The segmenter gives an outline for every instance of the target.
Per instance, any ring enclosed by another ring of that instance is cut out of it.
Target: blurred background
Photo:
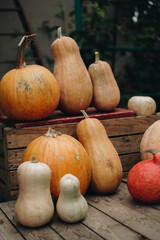
[[[101,60],[106,61],[110,64],[116,80],[119,86],[121,93],[120,107],[126,107],[127,102],[130,97],[136,95],[145,95],[153,97],[157,104],[157,111],[160,110],[160,0],[133,0],[52,0],[34,0],[30,1],[26,0],[0,0],[0,79],[7,72],[16,67],[16,60],[17,46],[23,35],[32,33],[36,33],[36,40],[25,52],[27,65],[35,63],[43,65],[53,72],[53,67],[54,63],[50,49],[52,43],[57,37],[57,28],[61,26],[63,35],[72,37],[77,43],[80,49],[81,55],[87,68],[94,61],[94,55],[95,51],[99,52]]]

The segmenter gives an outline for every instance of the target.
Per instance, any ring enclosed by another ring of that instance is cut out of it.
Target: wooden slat
[[[8,219],[1,210],[0,208],[0,239],[3,240],[23,240],[25,239],[21,236],[10,222]]]
[[[3,203],[1,204],[1,208],[5,213],[9,219],[12,223],[15,228],[20,232],[23,237],[27,240],[41,239],[54,240],[52,239],[58,240],[62,239],[59,235],[48,226],[44,226],[40,228],[35,228],[31,229],[31,228],[24,227],[18,223],[18,222],[15,217],[14,210],[14,208],[15,202],[6,202],[8,203]],[[14,238],[10,238],[11,240]],[[8,238],[6,239],[8,240]],[[15,239],[16,240],[16,237]],[[18,237],[17,239],[18,240]]]
[[[152,205],[140,203],[137,203],[131,196],[128,191],[126,183],[122,182],[121,183],[116,193],[117,194],[112,194],[111,198],[122,203],[124,205],[130,208],[130,209],[134,209],[138,212],[144,215],[145,215],[150,218],[160,223],[159,212],[159,210],[152,208],[155,206],[156,206],[160,207],[160,206],[156,204]]]
[[[121,137],[113,137],[115,138],[110,137],[110,139],[116,149],[119,155],[120,154],[126,154],[130,153],[139,152],[140,150],[140,144],[143,134],[138,134],[134,135],[128,135]]]
[[[101,121],[106,129],[107,133],[109,137],[114,136],[130,135],[131,134],[144,133],[145,130],[155,121],[160,119],[160,117],[159,112],[157,115],[153,115],[145,117],[128,117],[124,118],[114,119],[101,120]],[[31,127],[19,129],[9,128],[4,128],[7,140],[7,147],[8,149],[25,147],[34,139],[46,133],[48,126],[43,126],[39,127]],[[67,124],[59,124],[51,125],[50,127],[54,128],[54,129],[63,133],[66,134],[76,137],[76,129],[77,123],[69,123]]]
[[[62,239],[71,240],[71,239],[75,240],[80,239],[86,239],[101,240],[102,238],[97,235],[89,229],[87,228],[82,224],[76,223],[78,224],[68,224],[61,222],[55,213],[53,216],[53,218],[49,226],[45,226],[41,228],[30,229],[22,227],[17,221],[15,217],[14,216],[14,208],[15,202],[9,202],[7,203],[3,203],[2,202],[1,207],[5,213],[19,231],[27,240],[40,239],[44,239],[51,240],[56,239],[54,240]]]
[[[83,220],[83,224],[91,229],[105,239],[114,240],[122,240],[126,239],[130,240],[135,239],[140,239],[140,235],[138,234],[132,230],[124,226],[119,222],[111,218],[102,212],[96,211],[98,210],[91,206],[89,206],[87,217]],[[125,235],[125,239],[124,237]]]
[[[160,220],[158,221],[154,221],[156,220],[152,218],[152,216],[149,217],[136,211],[136,205],[134,209],[129,207],[119,200],[115,200],[108,196],[90,196],[92,197],[87,197],[87,199],[90,205],[95,207],[109,216],[114,219],[120,222],[127,227],[131,228],[132,229],[136,232],[144,236],[148,239],[157,240],[159,240],[160,232]]]

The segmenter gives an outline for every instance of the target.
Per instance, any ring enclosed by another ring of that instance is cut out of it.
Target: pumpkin
[[[23,225],[29,227],[39,227],[44,225],[50,221],[54,213],[54,207],[50,191],[51,172],[50,168],[46,164],[38,162],[34,155],[32,161],[28,161],[20,164],[17,170],[17,175],[19,187],[19,191],[15,206],[15,214],[18,221]]]
[[[42,66],[34,64],[32,65],[26,65],[24,56],[24,52],[25,46],[29,44],[34,35],[30,35],[23,37],[18,45],[17,60],[17,68],[11,70],[4,75],[0,82],[0,106],[5,115],[7,115],[10,119],[17,120],[25,121],[38,120],[47,117],[52,114],[57,107],[59,102],[60,93],[58,83],[53,74],[49,70]]]
[[[57,213],[58,215],[63,221],[71,223],[77,222],[85,218],[87,214],[88,210],[88,205],[86,200],[80,192],[80,183],[78,179],[78,178],[71,174],[65,174],[60,180],[60,194],[57,201],[56,206]]]
[[[127,185],[129,192],[133,198],[137,200],[138,201],[146,203],[159,203],[160,201],[160,152],[159,152],[155,149],[147,149],[143,152],[149,152],[153,155],[152,159],[146,159],[142,161],[141,161],[134,165],[128,174],[127,181]]]
[[[156,109],[156,103],[153,98],[152,98],[148,96],[135,96],[131,97],[128,101],[128,109],[132,110],[136,112],[136,115],[145,116],[151,115],[155,113]]]
[[[59,195],[60,190],[59,187],[59,181],[65,174],[69,173],[74,175],[78,178],[80,182],[80,186],[81,194],[84,195],[89,185],[91,177],[91,165],[89,157],[86,151],[80,142],[73,137],[66,134],[62,134],[59,132],[49,128],[48,132],[43,136],[41,136],[32,141],[27,147],[24,153],[22,160],[23,162],[31,160],[32,156],[35,155],[38,161],[45,163],[49,166],[52,172],[51,179],[51,190],[52,196],[54,201],[56,201]]]
[[[107,133],[102,123],[98,119],[94,118],[89,118],[85,111],[82,111],[85,117],[85,118],[78,123],[76,131],[79,140],[82,144],[86,150],[90,158],[91,162],[92,169],[91,182],[92,189],[96,192],[102,194],[111,193],[115,191],[118,187],[121,181],[122,175],[122,167],[120,159],[116,150],[109,138],[108,139]]]
[[[140,144],[140,151],[144,153],[140,155],[142,160],[147,159],[152,159],[152,153],[148,152],[144,152],[144,150],[148,149],[152,149],[153,148],[158,150],[159,152],[160,150],[160,120],[157,120],[146,129],[142,137]]]
[[[110,111],[114,109],[119,103],[120,99],[120,91],[110,66],[106,61],[101,61],[99,58],[99,53],[95,51],[95,62],[90,65],[88,69],[92,82],[93,86],[93,103],[95,107],[97,110],[106,111]]]
[[[70,37],[62,36],[61,29],[62,28],[58,28],[58,38],[52,43],[51,48],[52,53],[54,61],[54,67],[53,71],[56,78],[59,84],[60,90],[60,102],[59,106],[62,111],[68,114],[76,114],[80,113],[81,108],[86,110],[89,106],[91,102],[93,93],[92,83],[89,74],[80,54],[79,48],[75,40]]]

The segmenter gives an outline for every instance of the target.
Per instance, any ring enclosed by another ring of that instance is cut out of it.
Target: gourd
[[[99,58],[99,53],[95,51],[95,62],[90,65],[88,69],[92,82],[93,86],[93,103],[95,107],[97,110],[106,111],[110,111],[114,109],[119,104],[120,98],[120,91],[110,66],[106,61],[101,61]]]
[[[96,192],[101,194],[110,193],[114,192],[118,187],[121,181],[122,175],[122,167],[120,159],[118,154],[115,148],[110,140],[107,135],[107,133],[102,123],[98,119],[94,118],[89,118],[85,111],[81,110],[85,117],[85,118],[78,123],[76,131],[79,140],[82,144],[86,150],[90,158],[91,162],[92,169],[91,182],[92,189]]]
[[[157,149],[159,152],[160,150],[160,120],[157,120],[146,129],[142,137],[140,144],[140,151],[144,153],[141,154],[141,158],[142,160],[147,159],[152,159],[152,154],[149,152],[144,152],[144,150],[152,148]]]
[[[90,183],[91,175],[91,163],[88,155],[85,149],[79,141],[73,137],[66,134],[62,134],[59,132],[49,128],[46,134],[35,139],[28,145],[24,152],[22,160],[23,162],[31,160],[32,156],[36,155],[38,161],[45,163],[49,166],[52,172],[51,179],[51,191],[54,202],[56,202],[60,192],[59,187],[59,181],[65,174],[69,173],[75,175],[79,179],[80,183],[80,190],[82,195],[84,195]]]
[[[28,45],[34,36],[34,34],[23,37],[18,45],[17,58],[17,68],[11,70],[4,75],[0,82],[0,106],[4,114],[8,116],[10,119],[17,120],[26,121],[37,120],[45,118],[52,114],[57,107],[59,102],[60,93],[58,83],[53,74],[46,68],[42,66],[34,64],[32,65],[26,65],[25,61],[24,52],[25,46]]]
[[[34,156],[32,161],[25,162],[19,165],[17,172],[18,181],[19,185],[19,191],[15,206],[15,214],[18,221],[23,225],[29,227],[39,227],[44,225],[50,221],[54,213],[54,207],[50,191],[51,172],[50,168],[46,164],[38,162]]]
[[[155,113],[156,109],[156,103],[153,98],[152,98],[148,96],[135,96],[131,97],[128,101],[128,109],[133,110],[136,112],[136,115],[145,116],[151,115]]]
[[[70,37],[62,36],[61,29],[62,28],[58,28],[58,38],[52,43],[51,48],[52,53],[54,61],[54,74],[59,84],[60,90],[60,102],[59,106],[62,111],[68,114],[79,114],[81,109],[87,109],[91,102],[93,93],[93,89],[91,80],[88,72],[86,67],[80,54],[79,48],[75,40]]]
[[[78,179],[78,178],[71,174],[67,174],[63,176],[60,181],[60,193],[56,206],[57,213],[60,218],[64,221],[70,223],[78,222],[86,217],[88,210],[88,205],[86,199],[81,195],[80,190],[80,183]]]
[[[129,192],[133,198],[137,200],[138,201],[146,203],[159,203],[160,201],[160,152],[155,149],[147,149],[143,152],[149,152],[153,155],[152,159],[148,160],[149,159],[145,160],[139,162],[133,166],[128,175],[127,180],[127,185]]]

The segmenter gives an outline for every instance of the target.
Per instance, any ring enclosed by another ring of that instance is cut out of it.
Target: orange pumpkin
[[[51,191],[54,202],[58,197],[60,192],[59,185],[60,178],[69,173],[75,176],[79,179],[80,183],[80,190],[82,195],[84,195],[89,185],[91,177],[91,163],[88,155],[86,151],[80,142],[71,136],[65,134],[61,134],[61,133],[49,128],[48,132],[43,136],[38,137],[29,144],[24,153],[22,161],[31,161],[33,156],[36,156],[37,161],[45,163],[49,166],[52,172],[51,181]]]
[[[59,102],[60,94],[58,83],[53,74],[49,70],[42,66],[38,65],[26,65],[24,55],[24,50],[25,46],[32,39],[33,35],[23,37],[18,46],[17,61],[17,68],[9,71],[5,74],[1,80],[0,85],[0,106],[2,110],[10,119],[19,120],[38,120],[47,117],[52,114],[57,107]]]

